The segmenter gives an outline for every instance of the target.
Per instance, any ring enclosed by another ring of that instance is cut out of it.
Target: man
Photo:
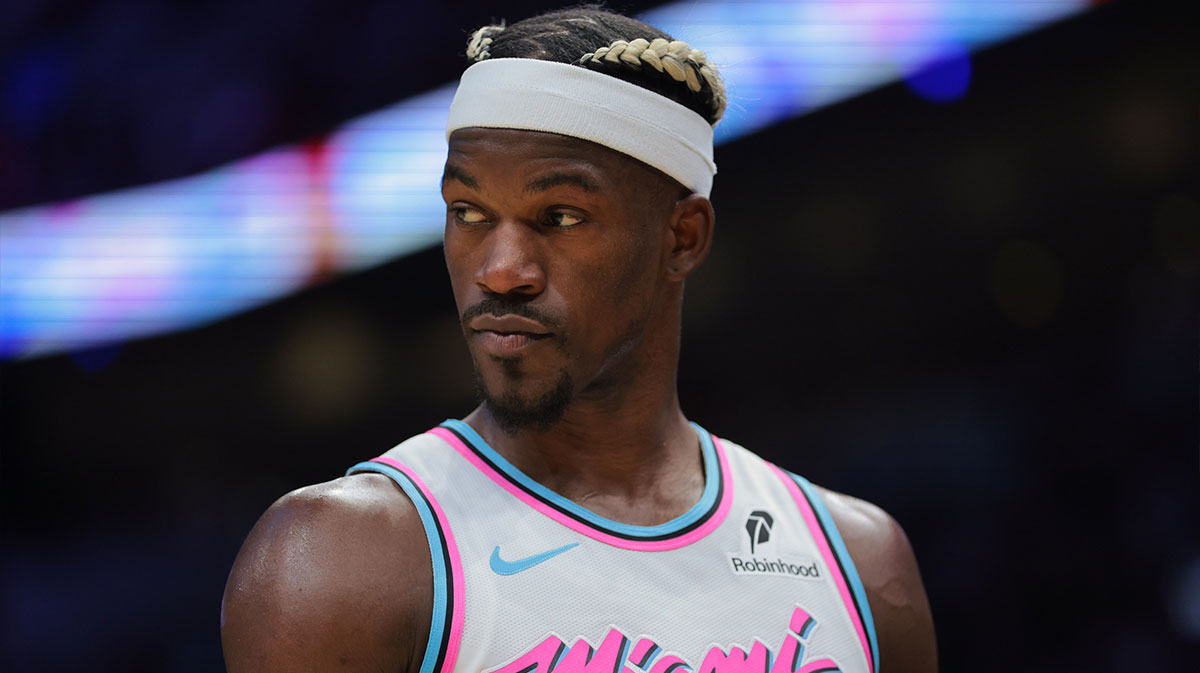
[[[448,209],[444,243],[447,265],[483,401],[465,420],[449,421],[330,482],[294,491],[273,505],[251,532],[233,569],[224,598],[221,634],[230,671],[588,672],[704,673],[929,672],[937,669],[931,616],[911,549],[897,523],[873,505],[818,488],[687,422],[675,386],[684,280],[704,261],[712,239],[712,127],[724,112],[724,85],[703,54],[640,22],[594,8],[579,8],[477,31],[467,52],[476,63],[465,72],[451,110],[443,192]]]

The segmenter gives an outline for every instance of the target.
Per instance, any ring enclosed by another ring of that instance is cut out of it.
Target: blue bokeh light
[[[930,62],[918,66],[912,73],[905,77],[905,82],[909,89],[919,96],[931,102],[940,103],[952,102],[963,98],[967,93],[972,73],[970,54],[963,48],[947,48],[943,53]]]

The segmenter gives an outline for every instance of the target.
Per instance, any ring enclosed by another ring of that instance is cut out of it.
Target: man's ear
[[[670,219],[671,237],[671,246],[667,252],[666,269],[668,278],[673,281],[683,281],[697,268],[706,257],[711,246],[715,222],[715,213],[708,198],[698,194],[691,194],[676,202]]]

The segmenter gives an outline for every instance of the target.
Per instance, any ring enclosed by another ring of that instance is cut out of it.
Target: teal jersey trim
[[[392,479],[408,497],[417,510],[426,534],[433,563],[434,603],[430,632],[419,673],[435,673],[440,660],[444,657],[444,642],[448,633],[450,620],[448,598],[449,577],[445,557],[447,553],[443,537],[431,506],[416,485],[401,471],[382,463],[368,461],[352,466],[345,475],[368,471],[380,473]]]
[[[673,534],[700,520],[713,509],[721,489],[722,476],[720,463],[710,434],[694,422],[690,424],[699,436],[705,472],[705,488],[699,501],[680,517],[661,524],[650,526],[638,526],[614,521],[600,516],[547,488],[526,475],[510,463],[490,446],[471,426],[461,420],[449,419],[441,425],[453,430],[463,437],[506,477],[536,495],[595,527],[612,531],[636,538]]]
[[[874,665],[874,673],[880,673],[878,644],[873,619],[865,590],[855,566],[830,513],[812,484],[801,476],[788,472],[804,493],[811,505],[829,540],[830,544],[842,567],[843,573],[850,588],[860,613],[860,617],[866,630]]]

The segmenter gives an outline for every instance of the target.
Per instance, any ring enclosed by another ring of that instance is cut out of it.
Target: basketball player
[[[475,32],[449,119],[449,150],[441,189],[446,202],[445,257],[483,402],[465,419],[448,421],[329,482],[298,490],[276,502],[252,530],[232,570],[223,602],[221,637],[232,673],[302,671],[569,673],[929,673],[937,670],[933,626],[912,550],[899,526],[876,506],[819,488],[686,420],[675,386],[684,282],[706,256],[712,239],[712,128],[725,108],[724,84],[702,53],[641,22],[593,8],[565,10]]]

